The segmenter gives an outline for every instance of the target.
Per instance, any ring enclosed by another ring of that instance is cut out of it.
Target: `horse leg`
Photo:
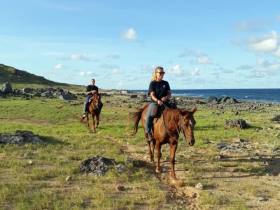
[[[156,142],[154,138],[153,140],[152,144],[153,142],[152,147],[152,158],[154,161],[154,154]]]
[[[86,116],[88,128],[90,128],[89,119],[89,117],[87,113]]]
[[[157,156],[157,162],[156,169],[156,173],[160,173],[160,165],[161,151],[161,145],[159,141],[156,141]]]
[[[92,115],[92,126],[93,132],[96,132],[95,117],[94,113],[93,112]]]
[[[151,162],[154,162],[154,157],[151,147],[152,142],[148,141],[147,140],[148,146],[148,147],[150,159]]]
[[[150,157],[150,161],[153,162],[154,162],[154,158],[151,147],[151,141],[148,140],[148,135],[149,134],[145,133],[145,139],[147,142],[149,155]]]
[[[100,116],[98,113],[96,116],[96,122],[97,120],[96,124],[96,128],[98,128],[99,124]]]
[[[175,171],[174,167],[175,169],[175,155],[177,148],[177,144],[179,143],[175,142],[171,142],[173,143],[170,143],[170,158],[171,170],[171,174],[170,174],[173,179],[176,179]]]

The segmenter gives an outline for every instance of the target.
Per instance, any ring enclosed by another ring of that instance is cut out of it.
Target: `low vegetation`
[[[131,136],[130,124],[128,114],[144,103],[136,104],[135,99],[130,99],[126,96],[112,96],[103,96],[104,107],[101,117],[101,123],[96,133],[91,133],[85,124],[79,122],[83,101],[73,102],[67,102],[55,99],[34,98],[30,100],[11,98],[0,99],[0,133],[13,133],[17,130],[28,130],[41,137],[46,144],[0,145],[0,209],[7,209],[278,209],[280,202],[279,184],[280,162],[280,127],[278,123],[270,120],[280,112],[280,105],[264,106],[253,111],[239,111],[238,117],[231,106],[220,109],[214,106],[198,105],[196,116],[197,125],[195,130],[196,142],[195,146],[189,147],[181,138],[176,156],[176,173],[182,184],[178,186],[169,182],[168,177],[169,164],[167,160],[169,155],[168,146],[163,147],[163,171],[161,175],[155,175],[153,164],[149,163],[146,146],[141,128],[136,136]],[[115,170],[110,170],[103,176],[97,176],[81,173],[78,168],[83,160],[98,155],[113,159],[126,166],[126,170],[120,174]],[[225,121],[230,119],[243,119],[251,125],[248,129],[225,128]],[[217,146],[223,142],[223,150]]]

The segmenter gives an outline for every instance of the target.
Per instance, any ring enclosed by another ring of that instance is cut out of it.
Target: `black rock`
[[[116,165],[116,161],[113,159],[109,159],[104,157],[98,156],[87,159],[80,164],[80,171],[82,172],[89,173],[93,174],[97,176],[103,176],[109,169],[111,167]]]
[[[15,134],[0,134],[0,144],[17,144],[34,143],[43,143],[43,141],[36,135],[35,135],[30,131],[23,131],[17,130]]]
[[[6,82],[3,84],[2,91],[5,95],[6,94],[13,93],[12,85],[8,82]]]
[[[226,120],[225,125],[225,127],[231,128],[235,128],[233,127],[243,129],[250,127],[249,126],[245,120],[241,119],[236,119],[238,120]]]
[[[210,103],[218,103],[218,98],[214,96],[210,96],[209,98],[208,96],[207,102]]]

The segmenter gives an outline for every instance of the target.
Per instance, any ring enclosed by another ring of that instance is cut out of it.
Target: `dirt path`
[[[146,144],[139,145],[127,145],[123,146],[122,150],[131,158],[135,160],[144,161],[151,166],[151,173],[158,179],[159,179],[162,186],[160,187],[166,192],[167,196],[167,202],[174,204],[180,207],[191,209],[200,209],[198,205],[199,194],[199,190],[193,187],[187,186],[180,178],[186,172],[182,169],[183,165],[179,163],[176,164],[176,171],[178,180],[174,180],[170,178],[169,174],[170,164],[168,158],[168,152],[169,146],[165,144],[163,151],[163,157],[161,161],[161,168],[162,172],[159,174],[155,173],[155,167],[154,163],[150,162],[147,152],[148,148]]]
[[[225,154],[221,150],[217,149],[217,143],[205,148],[193,147],[186,147],[186,144],[179,146],[176,156],[176,164],[175,166],[177,181],[170,179],[169,174],[170,167],[169,158],[169,145],[162,146],[161,174],[154,173],[155,165],[149,161],[148,153],[148,148],[145,143],[134,145],[126,144],[122,149],[128,156],[136,160],[144,161],[149,165],[154,176],[159,179],[163,189],[167,194],[169,199],[168,202],[183,207],[190,209],[226,209],[231,205],[235,208],[262,209],[278,209],[280,202],[279,184],[280,170],[280,147],[273,156],[271,148],[264,145],[260,145],[252,141],[245,144],[244,148],[237,148],[237,151],[226,150]],[[201,195],[202,191],[209,194],[208,201],[202,201]],[[233,143],[229,144],[229,148],[237,144],[234,138]],[[208,206],[207,202],[211,203]]]

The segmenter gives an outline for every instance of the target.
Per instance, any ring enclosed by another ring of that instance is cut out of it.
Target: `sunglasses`
[[[164,75],[166,73],[164,72],[156,72],[160,74],[160,75]]]

